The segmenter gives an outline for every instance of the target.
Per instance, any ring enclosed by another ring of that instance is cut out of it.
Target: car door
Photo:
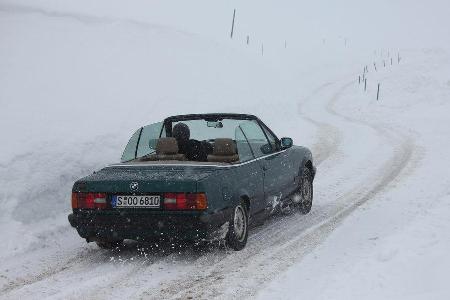
[[[269,143],[267,147],[267,151],[274,154],[264,158],[265,167],[267,176],[274,177],[273,185],[275,183],[274,194],[280,193],[282,198],[291,194],[296,189],[295,180],[298,174],[298,170],[291,159],[291,149],[282,149],[278,138],[270,131],[266,125],[261,122],[259,123],[267,138]]]
[[[272,147],[264,131],[260,125],[256,120],[250,120],[248,121],[244,121],[240,126],[245,135],[259,166],[263,170],[264,194],[264,199],[261,205],[265,210],[266,212],[270,212],[275,209],[275,208],[283,196],[286,183],[286,180],[283,176],[283,158],[284,152],[278,151]]]
[[[259,162],[255,160],[255,157],[251,148],[240,126],[235,129],[235,138],[239,159],[240,166],[237,168],[239,171],[237,175],[238,181],[239,183],[235,185],[241,187],[245,192],[243,193],[250,197],[250,217],[252,220],[256,220],[264,218],[266,209],[264,193],[264,172]]]

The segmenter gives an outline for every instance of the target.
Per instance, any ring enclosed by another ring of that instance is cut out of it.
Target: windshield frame
[[[181,122],[183,121],[200,120],[217,122],[226,119],[246,121],[255,121],[263,131],[265,130],[269,132],[275,139],[277,145],[275,151],[280,151],[280,141],[270,128],[263,123],[260,119],[253,115],[244,114],[240,114],[224,113],[219,114],[196,114],[182,115],[172,116],[165,119],[161,122],[150,124],[139,128],[140,132],[136,146],[135,153],[134,157],[123,161],[123,154],[121,161],[123,163],[139,159],[147,155],[151,154],[155,152],[155,150],[151,151],[143,156],[138,157],[138,148],[140,144],[141,140],[141,136],[144,128],[152,125],[161,124],[161,129],[158,136],[154,138],[161,138],[162,133],[164,132],[166,137],[171,137],[172,133],[173,123]]]

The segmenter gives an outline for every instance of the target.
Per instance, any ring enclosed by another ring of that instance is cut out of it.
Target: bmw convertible
[[[316,171],[310,149],[293,145],[292,139],[287,137],[279,139],[257,116],[242,114],[218,114],[172,115],[161,122],[139,128],[131,137],[123,152],[120,163],[110,165],[74,182],[71,200],[72,212],[68,217],[70,223],[87,242],[96,242],[100,248],[112,248],[120,245],[126,239],[151,243],[157,241],[192,241],[197,244],[220,240],[235,251],[245,248],[250,228],[264,222],[271,214],[287,208],[297,210],[303,214],[310,212],[313,199],[313,182]]]

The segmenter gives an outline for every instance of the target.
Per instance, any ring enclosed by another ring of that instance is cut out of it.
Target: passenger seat
[[[209,162],[219,162],[230,163],[235,162],[239,160],[235,143],[232,139],[226,138],[217,138],[214,142],[213,150],[213,154],[206,157]]]

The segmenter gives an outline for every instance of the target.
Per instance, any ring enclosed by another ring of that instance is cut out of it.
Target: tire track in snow
[[[381,127],[362,122],[340,114],[334,110],[334,105],[340,98],[342,92],[349,87],[352,83],[343,86],[331,99],[325,108],[327,112],[357,126],[364,126],[377,133],[378,138],[385,139],[387,143],[393,147],[395,153],[388,160],[382,163],[380,167],[366,183],[357,187],[351,186],[347,193],[343,194],[334,201],[338,204],[332,208],[332,214],[326,217],[321,213],[314,213],[311,218],[295,215],[289,217],[284,220],[277,221],[267,225],[266,230],[252,234],[247,248],[223,259],[211,267],[206,263],[196,266],[194,270],[202,275],[187,276],[184,280],[175,280],[177,284],[170,284],[157,294],[152,291],[142,294],[140,298],[149,298],[153,299],[170,298],[180,299],[188,297],[196,298],[240,298],[254,296],[259,288],[271,279],[310,252],[318,245],[349,215],[356,209],[386,189],[390,183],[396,180],[412,159],[415,147],[411,139],[402,135],[401,133],[389,131]],[[298,220],[304,223],[298,224]],[[275,228],[269,227],[275,224]]]
[[[89,253],[93,251],[82,251],[76,255],[65,260],[56,260],[57,264],[48,268],[36,275],[23,277],[10,281],[3,286],[0,290],[0,296],[8,294],[10,292],[28,285],[31,285],[35,283],[46,279],[59,273],[64,271],[77,264],[86,257],[89,257]]]
[[[395,133],[382,129],[369,127],[397,148],[393,157],[382,166],[383,176],[367,189],[363,187],[358,189],[351,187],[349,191],[335,200],[336,205],[317,205],[310,215],[306,216],[295,214],[269,220],[266,224],[252,232],[246,249],[231,254],[221,251],[206,254],[199,258],[193,255],[179,258],[175,263],[189,263],[193,266],[172,280],[174,284],[163,283],[150,291],[146,290],[145,283],[141,284],[140,277],[150,274],[155,275],[162,271],[152,264],[126,267],[115,275],[126,275],[129,280],[135,283],[136,292],[126,290],[130,296],[146,298],[185,298],[190,296],[195,298],[231,297],[235,298],[254,296],[258,288],[310,252],[350,214],[358,207],[380,192],[386,185],[394,180],[408,163],[413,153],[413,147],[409,140]],[[82,273],[87,272],[93,267],[91,263],[101,258],[101,254],[94,255],[89,259],[81,259],[69,264],[66,268],[59,266],[30,279],[12,285],[5,290],[1,290],[1,294],[17,290],[19,296],[21,287],[31,288],[36,283],[51,285],[68,274],[74,278]],[[333,132],[332,138],[323,142],[327,145],[317,148],[327,150],[330,146],[333,150],[323,152],[319,151],[320,163],[337,153],[341,140],[341,133],[331,125],[320,121],[314,121],[321,137]],[[113,276],[112,280],[103,286],[96,284],[84,287],[83,297],[116,296],[124,293],[114,287],[122,276]],[[327,113],[343,118],[347,122],[361,127],[361,123],[345,116],[341,116],[334,111],[334,105],[342,93],[349,85],[346,85],[333,96],[325,108]],[[156,262],[165,269],[169,269],[175,265],[157,257]],[[319,92],[331,85],[327,84],[317,90]],[[125,288],[124,284],[117,284]],[[375,173],[375,178],[380,175]],[[97,262],[97,267],[101,267]],[[236,290],[232,291],[233,286]]]
[[[122,277],[136,272],[140,269],[144,267],[165,259],[170,255],[170,251],[167,255],[161,251],[155,252],[153,257],[144,259],[137,254],[134,247],[124,248],[119,251],[102,250],[95,247],[87,249],[83,247],[78,249],[73,249],[77,253],[69,257],[64,257],[67,253],[62,254],[55,257],[46,258],[48,265],[44,262],[39,263],[45,267],[38,266],[39,270],[35,275],[23,276],[7,282],[0,290],[0,298],[7,296],[23,288],[33,288],[38,284],[51,282],[49,286],[53,284],[52,280],[56,281],[61,277],[67,278],[71,276],[75,277],[80,274],[89,272],[105,265],[121,266],[123,268],[115,270],[116,274],[111,278],[113,282],[119,282]],[[13,296],[7,299],[13,299],[18,298]],[[23,263],[31,263],[27,261]],[[37,266],[33,266],[32,270]],[[111,261],[113,257],[114,261]]]
[[[302,112],[302,107],[299,105],[298,109],[300,114],[308,121],[317,127],[319,133],[318,142],[313,147],[315,155],[315,161],[317,165],[331,156],[337,153],[337,150],[341,141],[341,134],[338,129],[326,123],[317,121],[309,117]],[[250,237],[249,243],[247,247],[251,244],[253,249],[255,250],[261,247],[267,247],[268,241],[272,247],[280,242],[274,235],[269,233],[273,231],[270,226],[274,224],[267,224],[253,230]],[[227,253],[217,253],[210,255],[206,254],[207,259],[202,262],[202,259],[195,259],[190,257],[200,264],[206,263],[206,265],[210,265],[212,259],[216,264],[217,260],[222,261],[227,259],[228,255]],[[333,83],[327,83],[316,88],[304,102],[308,102],[315,98],[316,95],[321,93],[325,89]],[[287,220],[285,217],[292,221],[297,220],[298,216],[284,216],[284,217],[271,220],[276,226],[285,227],[278,223],[283,223]],[[109,294],[105,291],[122,283],[113,281],[102,289],[105,294]],[[206,278],[197,278],[196,281],[200,282]],[[98,286],[96,289],[94,293],[98,293]],[[140,277],[136,273],[134,277]],[[270,234],[270,239],[266,238]],[[135,297],[139,295],[132,295]]]
[[[315,220],[321,220],[325,219],[331,214],[330,207],[321,207],[312,211],[311,215],[312,219],[306,221],[299,224],[298,220],[304,216],[294,215],[286,216],[270,220],[266,225],[256,229],[251,235],[246,249],[233,255],[241,255],[247,251],[244,260],[249,260],[261,249],[267,248],[272,249],[285,244],[295,235],[297,230],[301,232],[306,231],[315,224]],[[192,274],[199,273],[198,269],[208,269],[212,265],[212,272],[207,276],[202,276],[195,278],[195,282],[203,282],[212,277],[218,280],[225,277],[220,270],[227,270],[227,266],[232,265],[231,269],[224,274],[229,274],[233,273],[237,263],[230,262],[230,255],[219,250],[218,252],[206,254],[203,258],[197,259],[193,257],[188,257],[187,260],[194,261],[194,265],[193,272],[188,272],[187,276],[182,277],[192,278]],[[95,285],[86,287],[82,294],[84,298],[97,297],[100,295],[110,295],[114,296],[115,286],[123,286],[120,282],[121,276],[113,276],[106,286],[101,286]],[[134,281],[138,286],[143,273],[152,273],[152,271],[159,272],[152,266],[146,266],[146,268],[130,269],[126,268],[117,272],[127,276],[128,280]],[[328,138],[325,142],[328,146],[337,149],[340,142],[340,134],[334,134],[332,139]],[[320,122],[316,122],[315,124],[323,135],[329,132],[330,125]],[[269,254],[259,253],[256,262],[264,267],[264,261]],[[49,280],[51,282],[58,277],[58,272],[48,277],[38,279]],[[322,161],[335,153],[331,151],[328,151],[321,155]],[[161,297],[166,297],[171,287],[163,287]],[[296,228],[286,234],[284,228]],[[183,291],[187,291],[183,289],[180,297],[184,296]],[[144,293],[145,297],[153,297]],[[336,128],[332,131],[339,133]],[[315,92],[321,92],[320,88]],[[165,267],[170,269],[170,265]],[[169,294],[173,294],[172,290]],[[177,284],[176,289],[179,288]]]
[[[313,154],[315,163],[318,165],[332,155],[337,153],[342,137],[342,135],[339,130],[335,127],[327,123],[316,120],[312,118],[305,112],[303,107],[305,103],[303,102],[298,104],[298,112],[301,116],[304,119],[312,124],[317,127],[318,131],[318,135],[317,142],[313,145],[311,150]],[[314,90],[310,96],[308,96],[305,102],[309,102],[312,100],[327,88],[333,84],[332,82],[327,82]]]
[[[69,259],[59,261],[56,265],[45,269],[45,271],[34,276],[21,278],[10,282],[0,290],[0,294],[7,294],[26,286],[29,286],[58,277],[59,273],[72,269],[80,264],[88,266],[90,262],[101,259],[102,255],[91,252],[91,259],[83,259],[84,254],[77,255]],[[307,115],[302,113],[301,107],[299,107],[299,112],[307,120],[318,128],[319,136],[319,141],[323,140],[323,143],[317,142],[314,151],[316,155],[315,159],[318,165],[330,156],[334,154],[340,143],[341,135],[338,130],[328,124],[311,119]],[[271,241],[267,238],[268,232],[272,232],[271,225],[280,226],[287,221],[293,218],[293,215],[268,221],[276,224],[268,224],[258,228],[252,232],[249,243],[253,244],[253,249],[264,246],[268,242],[273,245],[277,245],[277,241]],[[82,295],[88,297],[91,295],[108,294],[107,292],[99,293],[99,289],[105,291],[117,285],[121,286],[121,276],[114,276],[109,284],[101,287],[95,286],[84,289]],[[147,271],[153,267],[146,263],[145,267],[141,264],[139,268],[125,268],[119,273],[126,276],[131,279],[133,275],[138,278],[141,273]],[[317,88],[313,92],[304,102],[308,102],[327,87],[333,83],[327,83]],[[214,260],[222,260],[227,258],[228,255],[220,252],[210,258]],[[194,256],[186,258],[190,260],[198,260]],[[318,214],[313,211],[312,214]]]

